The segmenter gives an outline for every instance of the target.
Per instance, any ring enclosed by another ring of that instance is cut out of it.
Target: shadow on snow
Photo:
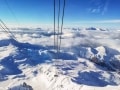
[[[102,87],[108,85],[118,85],[115,81],[114,83],[115,78],[114,80],[114,74],[113,76],[111,72],[110,76],[110,80],[106,81],[108,80],[105,80],[105,76],[102,76],[102,73],[100,72],[89,71],[91,72],[84,71],[86,72],[80,72],[78,73],[78,77],[75,77],[71,80],[74,82],[79,83],[77,84],[82,84],[92,86],[98,86]]]

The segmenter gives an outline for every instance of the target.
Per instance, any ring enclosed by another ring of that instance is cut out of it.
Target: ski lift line
[[[10,31],[10,29],[6,26],[6,24],[0,19],[0,22],[3,24],[1,25],[1,26],[3,30],[6,31],[8,33],[11,34],[12,38],[16,40],[17,40],[13,33]],[[2,25],[4,25],[2,26]],[[3,26],[5,26],[3,27]],[[4,28],[4,27],[6,27]],[[7,29],[7,30],[6,30]]]
[[[58,55],[59,51],[59,37],[60,27],[59,29],[60,25],[59,26],[60,22],[60,0],[58,2],[58,26],[57,39],[57,58],[59,58],[59,53]]]
[[[4,30],[6,27],[7,30],[6,31],[11,34],[11,36],[15,39],[16,39],[12,32],[10,30],[2,20],[0,18],[0,21],[3,25],[5,27]]]
[[[56,15],[55,10],[56,12],[55,6],[56,0],[54,0],[54,50],[56,45],[55,40],[56,42],[55,35],[55,30],[56,32],[55,28],[56,24],[55,19]]]
[[[4,27],[0,24],[1,29],[9,35],[11,34],[7,31],[6,31]]]
[[[61,36],[63,28],[64,17],[65,7],[65,0],[64,0],[63,4],[63,8],[62,15],[61,26],[60,23],[60,8],[61,4],[60,6],[60,0],[58,2],[58,19],[57,24],[58,22],[58,28],[57,35],[56,35],[55,36],[56,32],[56,29],[55,31],[56,25],[56,21],[55,23],[56,19],[55,21],[56,17],[55,18],[56,14],[56,11],[55,13],[56,9],[55,8],[56,8],[55,4],[57,3],[55,2],[54,2],[54,46],[56,50],[57,48],[57,53],[60,52],[61,40]],[[57,38],[55,37],[57,36]],[[60,36],[60,40],[59,38]]]
[[[63,28],[64,20],[65,8],[66,4],[66,0],[64,0],[63,10],[62,15],[62,21],[61,28],[60,37],[59,50],[60,52],[61,46],[61,36],[63,32]]]
[[[0,23],[0,26],[3,30],[5,32],[9,35],[10,34]],[[13,37],[12,36],[12,38],[13,38]]]
[[[2,26],[0,22],[0,26],[5,32],[9,33],[9,32],[5,30],[3,26]]]
[[[11,34],[7,31],[6,30],[0,23],[1,28],[9,35]],[[11,36],[12,40],[13,39],[15,38]]]

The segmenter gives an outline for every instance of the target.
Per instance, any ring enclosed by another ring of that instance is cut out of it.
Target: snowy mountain
[[[97,28],[93,27],[89,27],[89,28],[84,29],[87,30],[91,30],[96,31],[94,30],[101,31],[108,31],[108,29]]]
[[[60,51],[59,56],[57,59],[56,56],[58,55],[54,49],[53,45],[54,41],[54,35],[53,30],[49,29],[45,30],[41,29],[33,30],[32,29],[26,30],[14,30],[12,31],[17,39],[18,40],[10,39],[6,33],[1,31],[0,34],[0,86],[0,90],[102,90],[100,89],[107,90],[119,90],[120,88],[120,46],[119,48],[120,40],[120,32],[118,31],[108,31],[96,30],[98,31],[85,30],[65,29],[62,35],[61,51]]]

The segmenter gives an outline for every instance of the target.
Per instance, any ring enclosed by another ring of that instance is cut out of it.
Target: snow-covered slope
[[[119,90],[120,88],[120,46],[119,48],[120,40],[120,32],[118,31],[113,31],[91,30],[83,30],[65,29],[62,35],[61,51],[60,51],[58,59],[56,58],[57,54],[53,46],[54,41],[54,36],[53,30],[49,29],[45,30],[40,29],[34,30],[31,29],[27,30],[15,30],[12,32],[16,35],[17,41],[9,38],[8,37],[4,32],[0,32],[0,38],[1,36],[0,43],[0,90],[55,90],[102,90],[100,89],[107,90]]]

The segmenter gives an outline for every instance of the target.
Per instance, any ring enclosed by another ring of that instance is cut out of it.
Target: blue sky
[[[64,25],[67,26],[73,26],[87,27],[92,26],[101,27],[120,28],[120,0],[66,0],[66,5],[65,14]],[[35,26],[48,25],[52,25],[53,23],[53,0],[0,0],[0,17],[3,21],[9,25],[18,26]],[[64,0],[61,0],[61,4],[63,1]],[[56,2],[56,6],[58,6],[57,4]],[[56,0],[57,2],[59,1],[57,0]]]

